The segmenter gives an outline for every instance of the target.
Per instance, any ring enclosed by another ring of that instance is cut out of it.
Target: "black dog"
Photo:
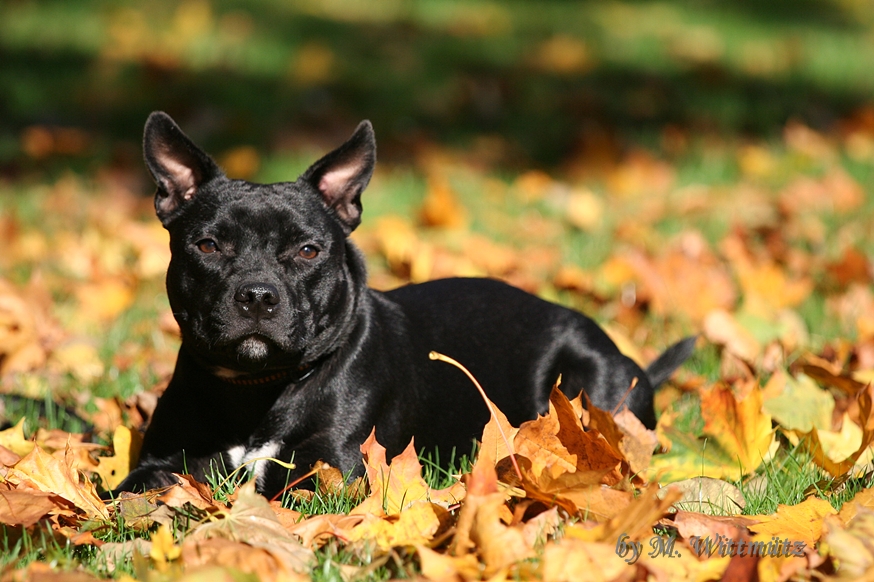
[[[384,294],[367,288],[363,258],[347,237],[359,225],[362,209],[360,198],[375,165],[375,140],[370,122],[362,122],[347,142],[315,163],[295,182],[264,185],[226,178],[214,161],[187,138],[167,114],[153,113],[145,125],[144,159],[158,186],[155,202],[158,217],[170,233],[172,256],[166,280],[170,303],[181,329],[182,343],[173,379],[162,396],[146,434],[139,464],[117,490],[153,488],[175,482],[170,472],[190,473],[201,479],[215,468],[228,471],[253,458],[274,457],[298,465],[291,473],[278,464],[260,461],[253,465],[259,491],[274,494],[320,459],[356,475],[364,474],[359,447],[373,428],[390,455],[398,454],[415,435],[416,447],[439,451],[444,460],[453,448],[465,454],[488,420],[489,412],[475,389],[459,369],[428,359],[432,349],[462,361],[479,380],[492,400],[515,425],[547,411],[549,390],[561,373],[566,394],[574,396],[584,389],[594,404],[609,411],[619,404],[635,377],[638,383],[627,398],[628,407],[651,428],[655,422],[652,406],[653,387],[665,380],[693,351],[694,337],[674,345],[645,371],[626,357],[591,319],[494,280],[452,279],[407,286]]]

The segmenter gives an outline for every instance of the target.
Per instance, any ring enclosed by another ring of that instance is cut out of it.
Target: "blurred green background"
[[[362,117],[375,122],[382,160],[401,164],[430,142],[460,147],[497,168],[571,168],[580,157],[614,156],[631,142],[667,152],[691,139],[732,136],[763,138],[778,137],[789,119],[826,132],[874,100],[874,3],[869,0],[602,1],[308,0],[201,0],[133,2],[102,0],[4,0],[0,5],[0,172],[8,178],[58,165],[112,164],[129,169],[139,165],[138,141],[146,115],[154,109],[166,110],[210,152],[245,143],[265,152],[339,143]]]

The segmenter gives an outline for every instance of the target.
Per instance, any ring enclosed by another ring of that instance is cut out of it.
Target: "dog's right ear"
[[[144,157],[146,165],[158,187],[155,199],[155,209],[160,220],[166,225],[182,205],[197,195],[202,185],[214,178],[222,175],[221,170],[211,157],[195,145],[182,131],[169,115],[163,112],[153,112],[147,120],[144,131]]]

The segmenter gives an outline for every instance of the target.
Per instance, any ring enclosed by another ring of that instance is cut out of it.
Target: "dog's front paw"
[[[170,471],[163,469],[152,467],[139,467],[130,473],[114,490],[103,495],[104,498],[111,498],[116,497],[122,492],[142,493],[153,489],[157,489],[174,485],[178,483],[179,479]]]

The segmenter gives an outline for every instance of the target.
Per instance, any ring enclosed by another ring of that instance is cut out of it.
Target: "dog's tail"
[[[645,371],[652,387],[656,388],[670,377],[672,373],[684,363],[693,353],[698,336],[694,335],[686,338],[676,343],[670,347],[648,366]]]

